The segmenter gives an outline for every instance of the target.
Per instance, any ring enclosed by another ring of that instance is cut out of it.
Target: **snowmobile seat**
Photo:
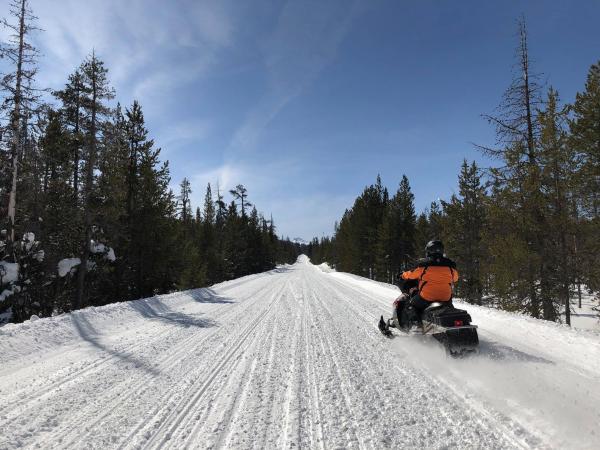
[[[468,313],[464,310],[455,308],[450,302],[440,303],[442,302],[436,302],[424,310],[423,319],[435,324],[446,327],[465,326],[470,325],[472,319]]]
[[[431,305],[426,308],[425,308],[424,312],[426,311],[430,311],[433,309],[435,309],[447,306],[447,304],[445,304],[449,302],[432,302]]]

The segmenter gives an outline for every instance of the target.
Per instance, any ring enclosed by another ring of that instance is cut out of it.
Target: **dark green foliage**
[[[579,190],[582,212],[592,218],[598,218],[600,214],[600,61],[590,67],[584,91],[577,94],[575,102],[572,107],[573,116],[570,122],[570,143],[581,164],[581,169],[579,173]]]
[[[207,188],[203,207],[192,214],[192,185],[186,177],[182,182],[180,196],[176,198],[169,188],[171,182],[168,163],[160,161],[160,151],[149,136],[141,106],[137,101],[123,112],[119,104],[113,111],[105,104],[113,95],[103,63],[92,54],[70,78],[64,90],[54,93],[61,104],[55,109],[48,107],[35,124],[31,124],[32,133],[24,137],[18,184],[20,195],[17,207],[15,235],[22,241],[10,244],[9,233],[3,233],[0,239],[0,259],[20,265],[18,280],[8,282],[1,272],[0,292],[9,292],[0,303],[0,313],[11,310],[13,322],[28,319],[31,315],[46,316],[87,306],[145,297],[180,289],[194,288],[274,268],[278,262],[294,262],[303,248],[277,238],[273,220],[267,221],[248,200],[248,190],[241,184],[231,191],[234,201],[227,207],[219,189],[214,202],[210,184]],[[10,190],[11,171],[0,173],[3,196]],[[11,151],[9,145],[0,154],[4,161],[10,162]],[[70,271],[59,273],[59,263],[69,260]],[[4,215],[8,199],[3,197]]]
[[[375,250],[379,239],[380,228],[388,207],[388,191],[382,185],[379,175],[376,184],[366,187],[361,195],[356,200],[351,210],[347,210],[339,224],[336,234],[337,258],[337,266],[342,270],[373,278],[375,274],[376,266],[375,261],[377,254]]]
[[[577,282],[585,284],[596,292],[600,291],[600,139],[600,61],[590,67],[584,91],[577,94],[575,102],[572,107],[572,117],[569,124],[570,128],[569,144],[579,165],[579,169],[575,174],[575,187],[574,202],[578,207],[576,222],[577,231],[574,240],[574,265],[577,270]]]
[[[443,222],[444,234],[438,236],[444,239],[447,252],[451,254],[460,269],[460,282],[457,286],[457,295],[470,302],[482,305],[483,291],[483,281],[482,264],[485,259],[483,240],[486,206],[486,193],[480,179],[479,170],[474,161],[470,166],[465,159],[459,177],[459,196],[453,195],[449,202],[442,202],[445,215]],[[436,216],[436,222],[441,223]]]
[[[410,189],[408,178],[404,176],[394,197],[389,199],[388,192],[378,175],[375,185],[368,186],[356,200],[352,209],[346,211],[337,229],[333,246],[329,241],[322,241],[327,248],[327,255],[334,259],[327,261],[333,264],[340,270],[351,272],[374,279],[391,281],[398,273],[415,255],[415,245],[414,245],[416,221],[414,206],[414,197]],[[322,255],[326,252],[319,248],[320,243],[313,241],[312,251]]]

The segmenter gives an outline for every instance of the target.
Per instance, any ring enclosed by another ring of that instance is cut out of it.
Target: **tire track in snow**
[[[63,443],[66,445],[71,445],[77,442],[82,442],[94,432],[94,428],[105,420],[126,402],[133,398],[138,397],[146,391],[152,388],[155,376],[151,374],[141,380],[137,379],[133,379],[128,385],[117,391],[112,392],[113,396],[111,400],[104,400],[108,405],[103,408],[103,413],[87,426],[88,431],[85,433],[76,432],[73,438],[69,441]],[[162,359],[157,365],[159,370],[165,372],[174,367],[192,353],[196,352],[198,348],[217,334],[221,332],[220,327],[215,327],[204,333],[199,339],[196,333],[192,333],[186,338],[176,343],[176,350],[167,354],[166,358]],[[227,319],[231,314],[236,314],[235,308],[228,308],[229,305],[220,305],[211,309],[208,313],[212,311],[226,308],[229,310],[219,317],[222,320]],[[252,291],[246,299],[254,299],[264,288],[264,286],[257,291]],[[179,376],[186,376],[198,368],[193,366],[185,373],[178,372]],[[246,304],[245,299],[241,299],[244,310],[250,306]],[[174,330],[179,335],[181,330]],[[133,385],[134,388],[128,389],[129,385]],[[128,392],[123,396],[122,391]],[[169,333],[174,334],[172,328]],[[171,395],[169,391],[167,397]]]
[[[285,384],[286,386],[284,398],[283,417],[283,428],[281,438],[277,443],[277,448],[290,448],[290,440],[297,443],[300,427],[298,426],[299,412],[298,405],[292,405],[298,401],[297,396],[299,381],[298,367],[301,363],[301,358],[302,354],[298,354],[299,338],[299,334],[303,333],[302,326],[302,322],[298,320],[293,320],[293,328],[289,331],[292,338],[289,348],[290,362],[288,373]],[[295,291],[291,282],[289,289],[293,304],[297,310],[299,302],[302,302],[302,298]]]
[[[217,399],[227,397],[224,393],[231,387],[242,386],[241,391],[236,392],[233,402],[217,405],[205,410],[204,418],[209,419],[214,414],[219,416],[216,428],[212,425],[210,420],[205,424],[200,416],[183,446],[187,447],[193,445],[198,437],[207,426],[213,426],[218,435],[214,447],[219,448],[227,447],[227,443],[236,430],[234,426],[242,413],[243,408],[250,394],[252,384],[255,380],[259,359],[270,339],[275,343],[277,326],[272,326],[277,317],[277,310],[285,299],[285,291],[288,283],[283,283],[282,289],[271,296],[268,312],[268,316],[261,320],[261,327],[257,331],[251,343],[245,347],[243,358],[252,359],[250,370],[246,370],[245,366],[236,366],[234,371],[228,373],[228,381],[213,393]],[[213,411],[220,407],[224,407],[224,413],[220,416],[218,411]]]
[[[329,381],[331,386],[338,389],[344,407],[346,420],[339,423],[339,430],[345,432],[349,439],[346,444],[351,448],[357,445],[360,448],[366,448],[365,440],[359,431],[356,422],[351,419],[357,416],[354,410],[350,393],[350,389],[347,385],[348,378],[343,369],[343,364],[340,357],[340,345],[337,346],[338,351],[334,351],[334,329],[335,318],[322,298],[315,296],[315,311],[312,315],[326,325],[321,324],[317,325],[319,332],[317,338],[324,353],[329,355],[330,363],[334,379]],[[316,285],[317,277],[310,277],[312,282]],[[333,393],[333,400],[337,399],[337,394]],[[335,331],[339,332],[339,328],[335,328]]]
[[[144,443],[144,447],[149,448],[159,448],[165,446],[173,437],[186,418],[192,419],[189,414],[206,392],[217,377],[227,366],[231,361],[234,365],[239,363],[239,359],[233,359],[241,350],[243,345],[256,329],[261,322],[269,313],[272,306],[280,297],[275,299],[248,325],[244,329],[237,337],[234,344],[230,346],[221,358],[213,365],[206,378],[201,384],[199,388],[194,391],[189,399],[179,402],[175,409],[180,412],[168,414],[163,420],[161,424],[156,430],[154,434]]]
[[[315,362],[317,359],[316,348],[312,333],[315,328],[311,313],[311,304],[316,302],[316,298],[307,288],[307,283],[303,283],[303,296],[306,300],[306,304],[303,310],[302,318],[304,327],[303,344],[307,362],[305,369],[305,374],[308,386],[306,396],[302,396],[302,398],[308,397],[310,406],[310,432],[307,440],[309,444],[310,448],[317,449],[317,448],[324,449],[325,441],[325,434],[323,429],[322,406],[321,396],[319,390],[319,380],[316,374]]]
[[[148,345],[148,342],[142,341],[120,350],[118,355],[110,355],[99,358],[87,364],[83,363],[84,367],[72,373],[61,379],[55,381],[51,385],[34,392],[23,399],[17,398],[0,411],[0,417],[8,418],[8,423],[29,412],[39,408],[39,404],[49,400],[51,396],[59,394],[69,388],[69,385],[80,384],[89,378],[97,375],[99,371],[104,370],[106,366],[119,362],[122,354],[133,354],[138,350]],[[164,330],[156,340],[158,340],[168,334],[168,330]]]
[[[438,348],[432,347],[418,338],[409,342],[410,349],[394,347],[394,352],[402,352],[403,356],[408,358],[408,362],[413,366],[423,371],[426,376],[433,378],[436,384],[444,386],[453,397],[457,404],[464,403],[474,410],[480,416],[478,422],[482,425],[487,427],[492,424],[501,431],[505,438],[508,438],[513,448],[530,448],[531,445],[540,446],[540,436],[534,430],[526,430],[523,426],[501,413],[493,409],[486,400],[470,394],[463,389],[458,388],[458,379],[451,383],[446,377],[434,376],[438,373],[443,372],[445,363],[451,365],[461,362],[450,359]],[[382,304],[381,298],[365,289],[360,288],[356,286],[344,284],[340,279],[334,278],[335,282],[343,289],[352,291],[372,300],[378,304]],[[365,313],[364,318],[371,323],[376,324],[380,314]],[[425,364],[422,359],[414,355],[415,351],[428,354],[429,358]],[[396,370],[403,371],[400,366],[395,365]],[[451,421],[452,417],[445,413],[446,418]],[[354,308],[354,303],[348,302],[350,307]],[[373,332],[374,336],[380,334]]]
[[[63,388],[70,382],[79,382],[81,378],[90,375],[99,370],[102,370],[104,365],[109,365],[120,359],[120,355],[110,354],[108,356],[104,356],[88,363],[80,363],[83,367],[67,374],[48,385],[31,392],[31,386],[25,387],[14,393],[14,399],[4,404],[0,409],[0,415],[10,415],[12,410],[25,408],[24,404],[37,402],[47,395],[58,389]],[[139,349],[148,345],[148,342],[143,341],[139,341],[119,351],[122,354],[133,354]],[[169,330],[165,330],[154,340],[158,340],[169,332]],[[69,350],[69,352],[75,352],[80,350],[77,347]],[[30,391],[25,397],[21,396],[25,391]],[[59,357],[65,357],[63,352]],[[30,407],[35,407],[35,404]]]
[[[123,370],[123,365],[117,357],[114,366],[103,366],[85,376],[71,382],[67,389],[63,386],[57,386],[52,393],[44,398],[33,399],[33,405],[37,410],[35,414],[18,413],[20,417],[29,417],[30,427],[41,429],[44,442],[56,442],[62,447],[71,443],[97,440],[95,426],[114,425],[124,419],[119,417],[121,409],[125,406],[134,405],[137,397],[156,385],[157,378],[154,374],[138,373]],[[190,343],[198,339],[194,329],[164,325],[165,331],[149,342],[147,335],[139,342],[134,342],[134,348],[140,344],[150,360],[154,357],[157,366],[164,370],[174,366],[189,357]],[[91,419],[87,421],[84,429],[73,427],[69,420],[59,419],[72,410]],[[218,304],[218,305],[204,304],[202,314],[206,314],[221,309],[228,310],[218,319],[227,319],[232,306],[237,308],[241,305]],[[144,319],[147,333],[151,338],[158,325],[151,319]],[[249,283],[247,292],[250,303],[256,301],[254,294],[258,291],[252,289],[253,283]],[[199,330],[208,334],[207,339],[219,332],[218,327]],[[158,345],[159,356],[167,356],[156,359],[155,343],[164,339],[162,350]],[[116,342],[121,353],[132,346],[123,346],[123,342]],[[170,342],[176,342],[175,351],[167,351]],[[265,289],[264,280],[258,284],[258,289]],[[58,406],[49,409],[43,406],[54,404]],[[110,440],[112,446],[116,441]],[[115,381],[107,383],[107,379]],[[131,420],[135,415],[126,419]],[[180,340],[187,335],[187,339]],[[118,438],[118,434],[111,437]],[[98,434],[103,435],[104,430]],[[113,417],[117,419],[108,420]]]
[[[176,403],[178,399],[176,388],[182,382],[181,378],[174,388],[167,389],[163,394],[159,402],[155,401],[149,417],[142,417],[137,424],[122,441],[120,448],[126,448],[133,447],[136,439],[143,429],[147,429],[144,436],[150,437],[154,432],[150,424],[160,422],[160,414],[164,414],[165,409],[171,409],[175,407],[171,403]],[[225,323],[233,323],[235,318],[246,314],[247,310],[252,310],[256,302],[260,300],[262,294],[270,286],[261,283],[256,291],[245,292],[246,298],[240,298],[236,305],[228,310],[226,313],[219,317],[220,322]],[[198,342],[197,342],[192,351],[186,345],[178,345],[184,355],[188,356],[193,353],[203,356],[202,345],[212,340],[218,339],[220,335],[225,334],[226,339],[216,340],[215,345],[221,342],[226,346],[234,340],[228,330],[219,327]],[[184,391],[179,397],[185,397],[190,395],[197,383],[206,375],[203,371],[206,367],[198,366],[192,363],[192,367],[185,373],[180,372],[176,374],[180,379],[183,374],[190,381]],[[198,336],[192,335],[190,340],[197,340]],[[248,281],[251,283],[254,279]]]
[[[101,357],[86,363],[79,363],[82,367],[63,376],[60,372],[51,375],[57,375],[57,379],[38,390],[31,391],[32,386],[28,385],[17,391],[10,393],[10,397],[15,397],[13,401],[5,402],[0,408],[0,415],[8,415],[12,406],[18,404],[17,409],[23,408],[23,403],[36,402],[42,397],[58,389],[64,388],[67,383],[80,381],[81,377],[94,375],[97,371],[102,370],[105,366],[119,361],[123,355],[134,355],[140,349],[153,345],[173,331],[168,327],[164,327],[158,335],[154,333],[149,334],[150,338],[140,340],[138,334],[140,329],[147,328],[148,323],[144,320],[139,320],[135,328],[127,330],[127,335],[136,340],[133,344],[118,348],[119,342],[115,343],[114,349],[118,354],[110,353]],[[71,345],[69,349],[52,355],[52,359],[65,358],[68,354],[80,351],[81,342],[75,345]],[[188,290],[180,293],[168,294],[163,299],[173,300],[184,297],[189,296]],[[209,314],[222,308],[222,304],[216,304],[208,307],[202,314]],[[160,325],[160,314],[155,318],[151,317],[147,319]],[[82,312],[75,311],[71,313],[73,318],[78,317]],[[48,381],[48,377],[40,382]],[[26,397],[21,395],[27,391]]]
[[[377,344],[382,351],[382,355],[389,353],[389,349],[381,345],[384,342],[391,342],[387,340],[383,341],[381,337],[375,328],[375,320],[378,319],[379,314],[373,315],[366,306],[361,308],[361,302],[349,301],[348,298],[370,298],[378,304],[383,303],[380,298],[375,297],[372,293],[365,292],[352,286],[348,286],[342,283],[337,279],[333,285],[320,287],[319,292],[322,293],[328,289],[330,295],[338,300],[336,314],[339,315],[351,313],[356,319],[345,318],[348,325],[361,322],[366,322],[368,327],[366,334],[364,328],[360,329],[366,338]],[[439,401],[439,396],[431,389],[427,389],[422,395],[427,396],[421,402]],[[441,414],[451,426],[460,418],[448,414],[448,407],[438,409],[443,413]],[[522,444],[522,440],[509,433],[511,446],[520,448]],[[460,405],[463,400],[458,396],[451,396],[449,404],[449,406],[453,404]],[[395,368],[399,374],[405,375],[407,368],[396,365]],[[373,369],[367,364],[366,366],[364,361],[358,361],[362,366],[365,373]],[[484,426],[489,429],[490,425],[497,425],[496,420],[488,421]],[[424,371],[421,375],[429,378],[429,374]],[[378,396],[380,402],[385,402],[385,398]],[[496,442],[496,446],[502,446],[497,444],[503,440],[499,438]],[[402,382],[402,376],[399,376],[397,381]],[[329,315],[334,315],[330,310]],[[509,431],[509,428],[502,431]],[[390,426],[395,426],[392,422]],[[367,331],[372,329],[376,331]]]

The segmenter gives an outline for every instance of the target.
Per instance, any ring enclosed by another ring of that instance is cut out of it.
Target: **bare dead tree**
[[[541,204],[541,169],[538,160],[538,149],[540,134],[538,115],[543,106],[542,95],[544,87],[540,81],[541,75],[532,72],[529,54],[527,30],[525,21],[523,17],[518,20],[517,25],[519,43],[516,49],[516,62],[513,68],[513,80],[504,94],[495,114],[482,116],[496,129],[496,147],[475,145],[484,154],[500,161],[503,165],[487,170],[495,185],[509,187],[519,201],[518,207],[520,212],[515,219],[519,221],[522,234],[531,254],[539,255],[539,268],[530,263],[525,269],[530,287],[528,295],[530,312],[535,317],[539,317],[540,305],[544,307],[544,316],[551,319],[554,311],[549,306],[551,302],[545,279],[549,271],[546,259],[543,254],[545,248],[543,232],[545,219]],[[537,286],[538,281],[540,286],[541,305]]]
[[[0,57],[8,60],[13,70],[3,75],[0,81],[0,88],[6,93],[1,107],[5,119],[8,123],[4,128],[8,135],[8,144],[10,155],[11,179],[7,210],[8,224],[7,242],[8,246],[7,252],[11,255],[15,238],[15,231],[17,196],[17,183],[19,175],[19,162],[22,157],[23,145],[26,134],[27,119],[33,107],[39,99],[38,89],[33,88],[33,83],[37,70],[36,60],[39,54],[37,50],[28,40],[32,32],[39,29],[33,25],[37,18],[33,14],[28,5],[28,0],[12,0],[10,4],[10,14],[16,19],[16,23],[11,23],[6,19],[2,19],[1,24],[10,31],[9,40],[0,46]]]

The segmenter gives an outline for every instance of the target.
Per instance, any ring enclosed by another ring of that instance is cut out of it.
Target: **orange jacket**
[[[439,258],[435,260],[424,259],[415,270],[403,272],[402,279],[407,280],[419,280],[418,290],[421,297],[427,301],[440,301],[438,302],[450,301],[452,298],[454,283],[458,282],[458,272],[453,261],[446,258]]]

